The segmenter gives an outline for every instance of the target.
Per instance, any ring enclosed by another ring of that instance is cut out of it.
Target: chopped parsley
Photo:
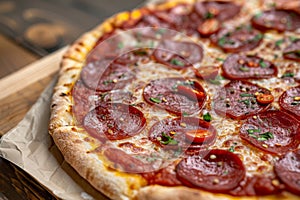
[[[155,103],[161,103],[161,99],[152,97],[151,96],[150,101],[151,101]]]
[[[106,80],[102,82],[104,85],[109,85],[107,84],[113,83],[113,80]]]
[[[272,133],[270,132],[266,132],[262,134],[257,135],[260,136],[256,139],[259,141],[265,141],[271,139],[275,138],[274,137]]]
[[[162,132],[162,139],[160,141],[161,144],[168,145],[168,144],[173,145],[177,145],[179,142],[168,135],[166,133]]]
[[[261,17],[263,14],[262,12],[259,12],[255,14],[254,17],[255,19],[256,17],[256,19]]]
[[[252,134],[256,132],[258,133],[262,130],[258,129],[249,129],[247,130],[248,134]]]
[[[284,39],[279,39],[281,40],[277,40],[275,43],[275,46],[278,47],[284,42]]]
[[[204,19],[210,19],[215,17],[215,15],[214,14],[210,12],[206,12],[204,16]]]
[[[240,71],[247,72],[251,70],[247,67],[245,66],[240,66],[239,69]]]
[[[235,146],[229,146],[231,147],[227,150],[230,152],[234,152],[235,150]]]
[[[261,68],[266,68],[267,66],[267,65],[262,59],[261,61],[260,59],[259,64]]]
[[[273,133],[269,132],[266,132],[261,134],[257,134],[257,135],[253,133],[259,133],[262,131],[259,129],[248,129],[247,131],[249,136],[259,141],[265,141],[271,139],[275,138],[274,137]]]
[[[218,61],[225,61],[225,59],[221,58],[220,59],[219,57],[215,59]]]
[[[294,77],[294,73],[290,72],[287,72],[283,74],[281,78],[285,78],[289,77],[293,78]]]
[[[117,46],[118,46],[118,49],[120,49],[124,48],[124,43],[123,42],[119,42]]]
[[[242,93],[241,92],[240,97],[253,97],[253,94],[247,93]]]
[[[209,112],[207,112],[207,113],[203,115],[203,120],[208,121],[206,122],[210,122],[212,119],[212,118]]]
[[[170,63],[177,66],[184,66],[185,64],[181,61],[174,58],[172,59],[171,59]]]
[[[293,36],[290,36],[289,39],[291,42],[294,42],[298,40],[298,38]]]

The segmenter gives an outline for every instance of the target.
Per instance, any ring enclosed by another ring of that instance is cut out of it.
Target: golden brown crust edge
[[[128,175],[111,170],[110,171],[96,154],[89,154],[87,150],[93,147],[87,147],[88,144],[84,142],[80,135],[82,131],[77,129],[72,113],[72,108],[73,102],[71,94],[72,87],[78,78],[84,63],[86,57],[103,33],[110,32],[113,28],[113,24],[118,23],[132,13],[138,17],[138,14],[133,11],[131,13],[127,12],[120,13],[109,19],[96,28],[80,37],[69,49],[64,56],[59,74],[59,79],[54,91],[53,99],[51,107],[52,113],[49,127],[49,131],[53,138],[55,143],[62,153],[65,159],[77,172],[97,189],[112,199],[128,199],[151,200],[159,199],[164,200],[183,200],[187,199],[192,200],[229,199],[233,200],[238,199],[252,200],[257,199],[299,199],[299,197],[287,193],[279,196],[257,197],[233,197],[228,195],[220,194],[221,195],[206,192],[196,189],[184,187],[168,187],[155,185],[145,186],[145,181],[140,175]],[[173,1],[167,4],[160,5],[161,8],[175,5]],[[183,2],[183,0],[178,0],[178,2]],[[239,0],[235,2],[243,2]],[[194,2],[193,0],[187,2]]]

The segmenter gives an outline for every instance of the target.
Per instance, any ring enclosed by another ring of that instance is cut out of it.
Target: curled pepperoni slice
[[[113,166],[110,167],[120,166],[121,168],[122,169],[118,169],[130,173],[139,173],[150,172],[154,170],[154,168],[151,163],[146,163],[135,157],[141,157],[142,155],[132,155],[128,154],[123,151],[119,149],[113,148],[109,148],[104,150],[104,154],[109,160],[113,162]]]
[[[225,150],[213,149],[215,150],[204,151],[206,152],[200,152],[200,155],[191,155],[184,159],[177,165],[176,170],[177,175],[180,180],[185,184],[190,186],[191,185],[206,190],[214,192],[226,192],[231,190],[238,186],[243,179],[245,175],[245,168],[242,162],[237,155]]]
[[[241,138],[247,141],[256,147],[264,151],[276,154],[283,154],[289,151],[297,148],[300,142],[300,123],[292,116],[284,112],[278,111],[267,111],[256,115],[253,117],[249,117],[243,124],[240,130],[240,134]]]
[[[300,28],[300,15],[297,13],[293,11],[289,10],[269,10],[258,14],[253,17],[251,21],[253,26],[256,28],[264,31],[269,30],[276,30],[281,32],[286,31],[293,31],[299,28]]]
[[[211,38],[212,42],[218,46],[226,52],[236,53],[251,50],[257,47],[260,43],[263,37],[263,35],[258,31],[249,26],[240,26],[233,29],[227,29],[225,28],[221,30],[217,33],[211,36]]]
[[[240,6],[235,4],[232,2],[212,1],[207,1],[203,2],[197,2],[195,5],[195,10],[196,12],[201,18],[206,19],[216,18],[221,21],[224,21],[232,18],[237,15],[240,11],[241,7]]]
[[[157,61],[175,69],[183,69],[192,65],[190,64],[194,64],[201,61],[203,57],[203,50],[201,46],[195,43],[187,42],[180,42],[168,40],[164,40],[157,48],[154,52],[154,56]]]
[[[104,141],[108,139],[109,140],[118,140],[128,138],[133,136],[137,134],[144,129],[146,124],[146,120],[142,112],[132,106],[120,103],[115,103],[107,104],[103,103],[98,106],[87,114],[84,119],[83,125],[87,132],[93,136],[99,139]]]
[[[298,118],[299,120],[300,118],[300,86],[298,86],[289,89],[282,94],[279,100],[280,107],[284,110],[292,114]]]
[[[300,195],[300,151],[299,149],[292,152],[289,152],[283,157],[275,163],[274,170],[277,175],[284,184],[289,191],[297,195]]]
[[[147,103],[154,105],[169,112],[177,115],[198,113],[201,110],[206,98],[205,91],[199,83],[195,81],[186,80],[182,78],[167,78],[161,79],[153,80],[144,87],[143,96]],[[196,92],[194,95],[191,93],[184,93],[178,91],[178,86],[183,86],[191,92],[195,91]],[[203,96],[201,99],[196,93],[203,94]]]
[[[126,86],[126,83],[128,83],[132,81],[135,77],[134,73],[132,71],[128,66],[115,63],[110,63],[106,60],[102,60],[92,63],[90,63],[86,66],[83,69],[81,73],[81,78],[86,86],[91,89],[97,90],[102,92],[109,91],[116,89],[120,89]]]
[[[212,144],[216,137],[216,129],[210,123],[197,118],[187,117],[182,118],[170,119],[165,119],[154,124],[149,131],[149,139],[153,142],[161,146],[166,149],[172,149],[180,147],[184,149],[197,149],[207,147],[207,145]]]
[[[233,54],[228,57],[225,61],[222,66],[223,72],[225,77],[229,79],[239,80],[240,79],[258,79],[269,78],[277,75],[277,69],[274,64],[257,56],[250,56],[235,54]]]
[[[257,102],[257,96],[263,94],[271,94],[270,91],[257,85],[244,81],[232,81],[225,85],[225,89],[220,90],[214,100],[214,108],[217,114],[235,119],[244,119],[250,116],[258,113],[263,111],[267,109],[269,104],[261,104]]]
[[[283,57],[286,59],[295,60],[299,62],[300,62],[300,40],[297,40],[295,41],[290,45],[286,48],[285,48],[283,52]]]

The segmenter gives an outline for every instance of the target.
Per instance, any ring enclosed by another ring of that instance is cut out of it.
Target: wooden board
[[[12,128],[17,125],[19,121],[23,118],[26,113],[35,102],[40,95],[44,88],[48,85],[55,75],[59,68],[59,64],[63,54],[66,49],[66,47],[31,64],[1,79],[0,80],[0,136],[4,134]]]

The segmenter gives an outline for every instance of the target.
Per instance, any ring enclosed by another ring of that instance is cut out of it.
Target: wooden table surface
[[[14,127],[20,122],[27,112],[36,101],[44,89],[52,80],[58,68],[51,69],[51,67],[46,65],[46,69],[40,69],[42,72],[37,69],[38,62],[45,62],[46,57],[39,61],[40,57],[19,46],[2,35],[0,35],[0,116],[0,136],[1,136]],[[4,159],[0,158],[0,199],[18,200],[33,199],[54,199],[54,197],[27,174],[14,165]]]

